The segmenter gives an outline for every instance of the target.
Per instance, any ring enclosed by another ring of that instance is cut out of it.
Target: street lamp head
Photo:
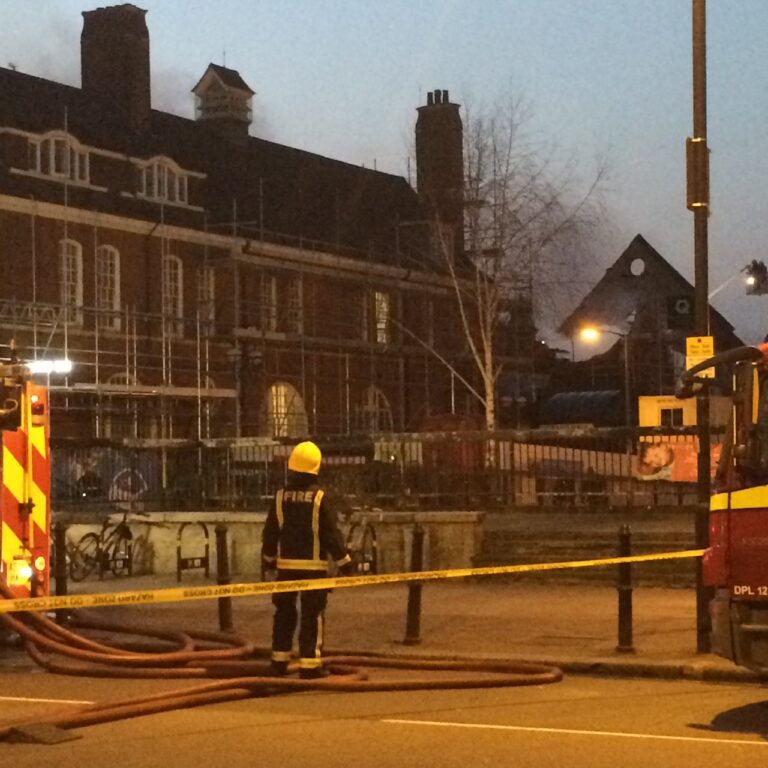
[[[596,343],[601,337],[601,331],[597,327],[591,326],[584,326],[579,331],[579,339],[588,343]]]
[[[745,281],[746,291],[747,295],[761,295],[768,294],[768,268],[762,261],[754,260],[741,271],[746,273]]]
[[[631,426],[633,415],[631,385],[630,352],[629,348],[630,342],[630,337],[629,332],[624,333],[606,328],[589,325],[580,327],[578,335],[580,339],[588,343],[595,343],[599,341],[605,332],[619,338],[623,346],[624,388],[625,411],[625,422],[627,427]]]

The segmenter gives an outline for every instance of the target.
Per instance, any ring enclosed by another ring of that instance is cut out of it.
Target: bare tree
[[[598,195],[606,171],[602,164],[587,185],[578,184],[575,159],[558,163],[556,147],[549,148],[529,137],[531,113],[522,101],[511,101],[503,106],[476,112],[464,106],[464,252],[457,252],[454,233],[438,221],[435,226],[436,257],[450,276],[465,342],[479,381],[477,388],[448,360],[426,345],[459,378],[483,407],[487,429],[495,430],[498,418],[496,396],[498,378],[501,371],[499,341],[505,322],[522,305],[535,306],[538,317],[567,300],[568,291],[579,283],[590,254],[588,242],[603,214]]]

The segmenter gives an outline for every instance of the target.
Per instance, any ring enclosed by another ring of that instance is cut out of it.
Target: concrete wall
[[[176,573],[178,536],[181,526],[187,524],[182,532],[181,555],[186,558],[202,556],[205,550],[204,524],[208,531],[210,556],[210,576],[215,579],[216,567],[215,527],[220,524],[227,527],[231,573],[239,578],[259,579],[261,536],[266,515],[262,513],[200,512],[170,512],[128,517],[134,540],[134,574],[170,575]],[[483,535],[482,527],[483,513],[471,512],[441,512],[407,513],[377,511],[353,518],[353,522],[366,521],[374,527],[377,539],[379,572],[396,572],[409,570],[414,525],[419,524],[425,529],[424,569],[441,569],[471,567],[480,553]],[[67,530],[68,543],[73,544],[87,531],[99,532],[100,526],[90,523],[71,523]],[[120,522],[119,514],[109,517],[114,522]]]
[[[414,525],[420,525],[424,530],[424,570],[436,570],[472,567],[481,550],[483,535],[482,525],[485,513],[477,512],[422,512],[418,513],[378,512],[361,516],[374,526],[377,535],[380,572],[402,572],[410,570]]]
[[[168,575],[176,573],[179,532],[182,526],[181,556],[185,558],[200,557],[205,553],[206,537],[203,526],[207,528],[211,576],[216,577],[216,526],[220,524],[226,526],[229,549],[230,569],[233,575],[258,576],[260,572],[261,535],[266,515],[262,513],[200,512],[170,512],[166,513],[150,513],[141,517],[129,516],[129,522],[134,539],[134,574]],[[77,523],[69,526],[67,530],[68,543],[74,544],[87,531],[99,532],[100,525]],[[118,523],[122,516],[118,514],[109,516],[111,521]],[[203,574],[203,570],[191,572]]]

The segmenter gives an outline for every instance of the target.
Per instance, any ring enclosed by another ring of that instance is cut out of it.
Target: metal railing
[[[696,497],[695,437],[692,429],[644,430],[570,428],[559,430],[419,433],[318,439],[324,454],[323,482],[348,504],[396,509],[501,509],[521,506],[599,508],[694,504]],[[206,441],[53,441],[53,507],[57,509],[162,510],[225,509],[264,510],[272,494],[285,480],[286,460],[293,444],[265,438]]]

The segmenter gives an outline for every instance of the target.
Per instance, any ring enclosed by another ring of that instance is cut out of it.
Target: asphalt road
[[[406,766],[472,767],[492,766],[588,768],[705,766],[712,768],[764,765],[768,759],[768,690],[752,685],[712,684],[689,681],[627,680],[570,676],[560,683],[536,687],[478,690],[393,693],[306,693],[228,703],[79,729],[79,740],[57,745],[0,744],[0,765],[18,768],[29,766],[151,768],[201,768],[266,766],[272,768],[352,766],[399,768]],[[79,702],[102,701],[185,686],[185,681],[107,680],[65,677],[0,666],[0,723],[34,717],[56,710],[76,708]],[[395,673],[373,671],[376,678]]]

